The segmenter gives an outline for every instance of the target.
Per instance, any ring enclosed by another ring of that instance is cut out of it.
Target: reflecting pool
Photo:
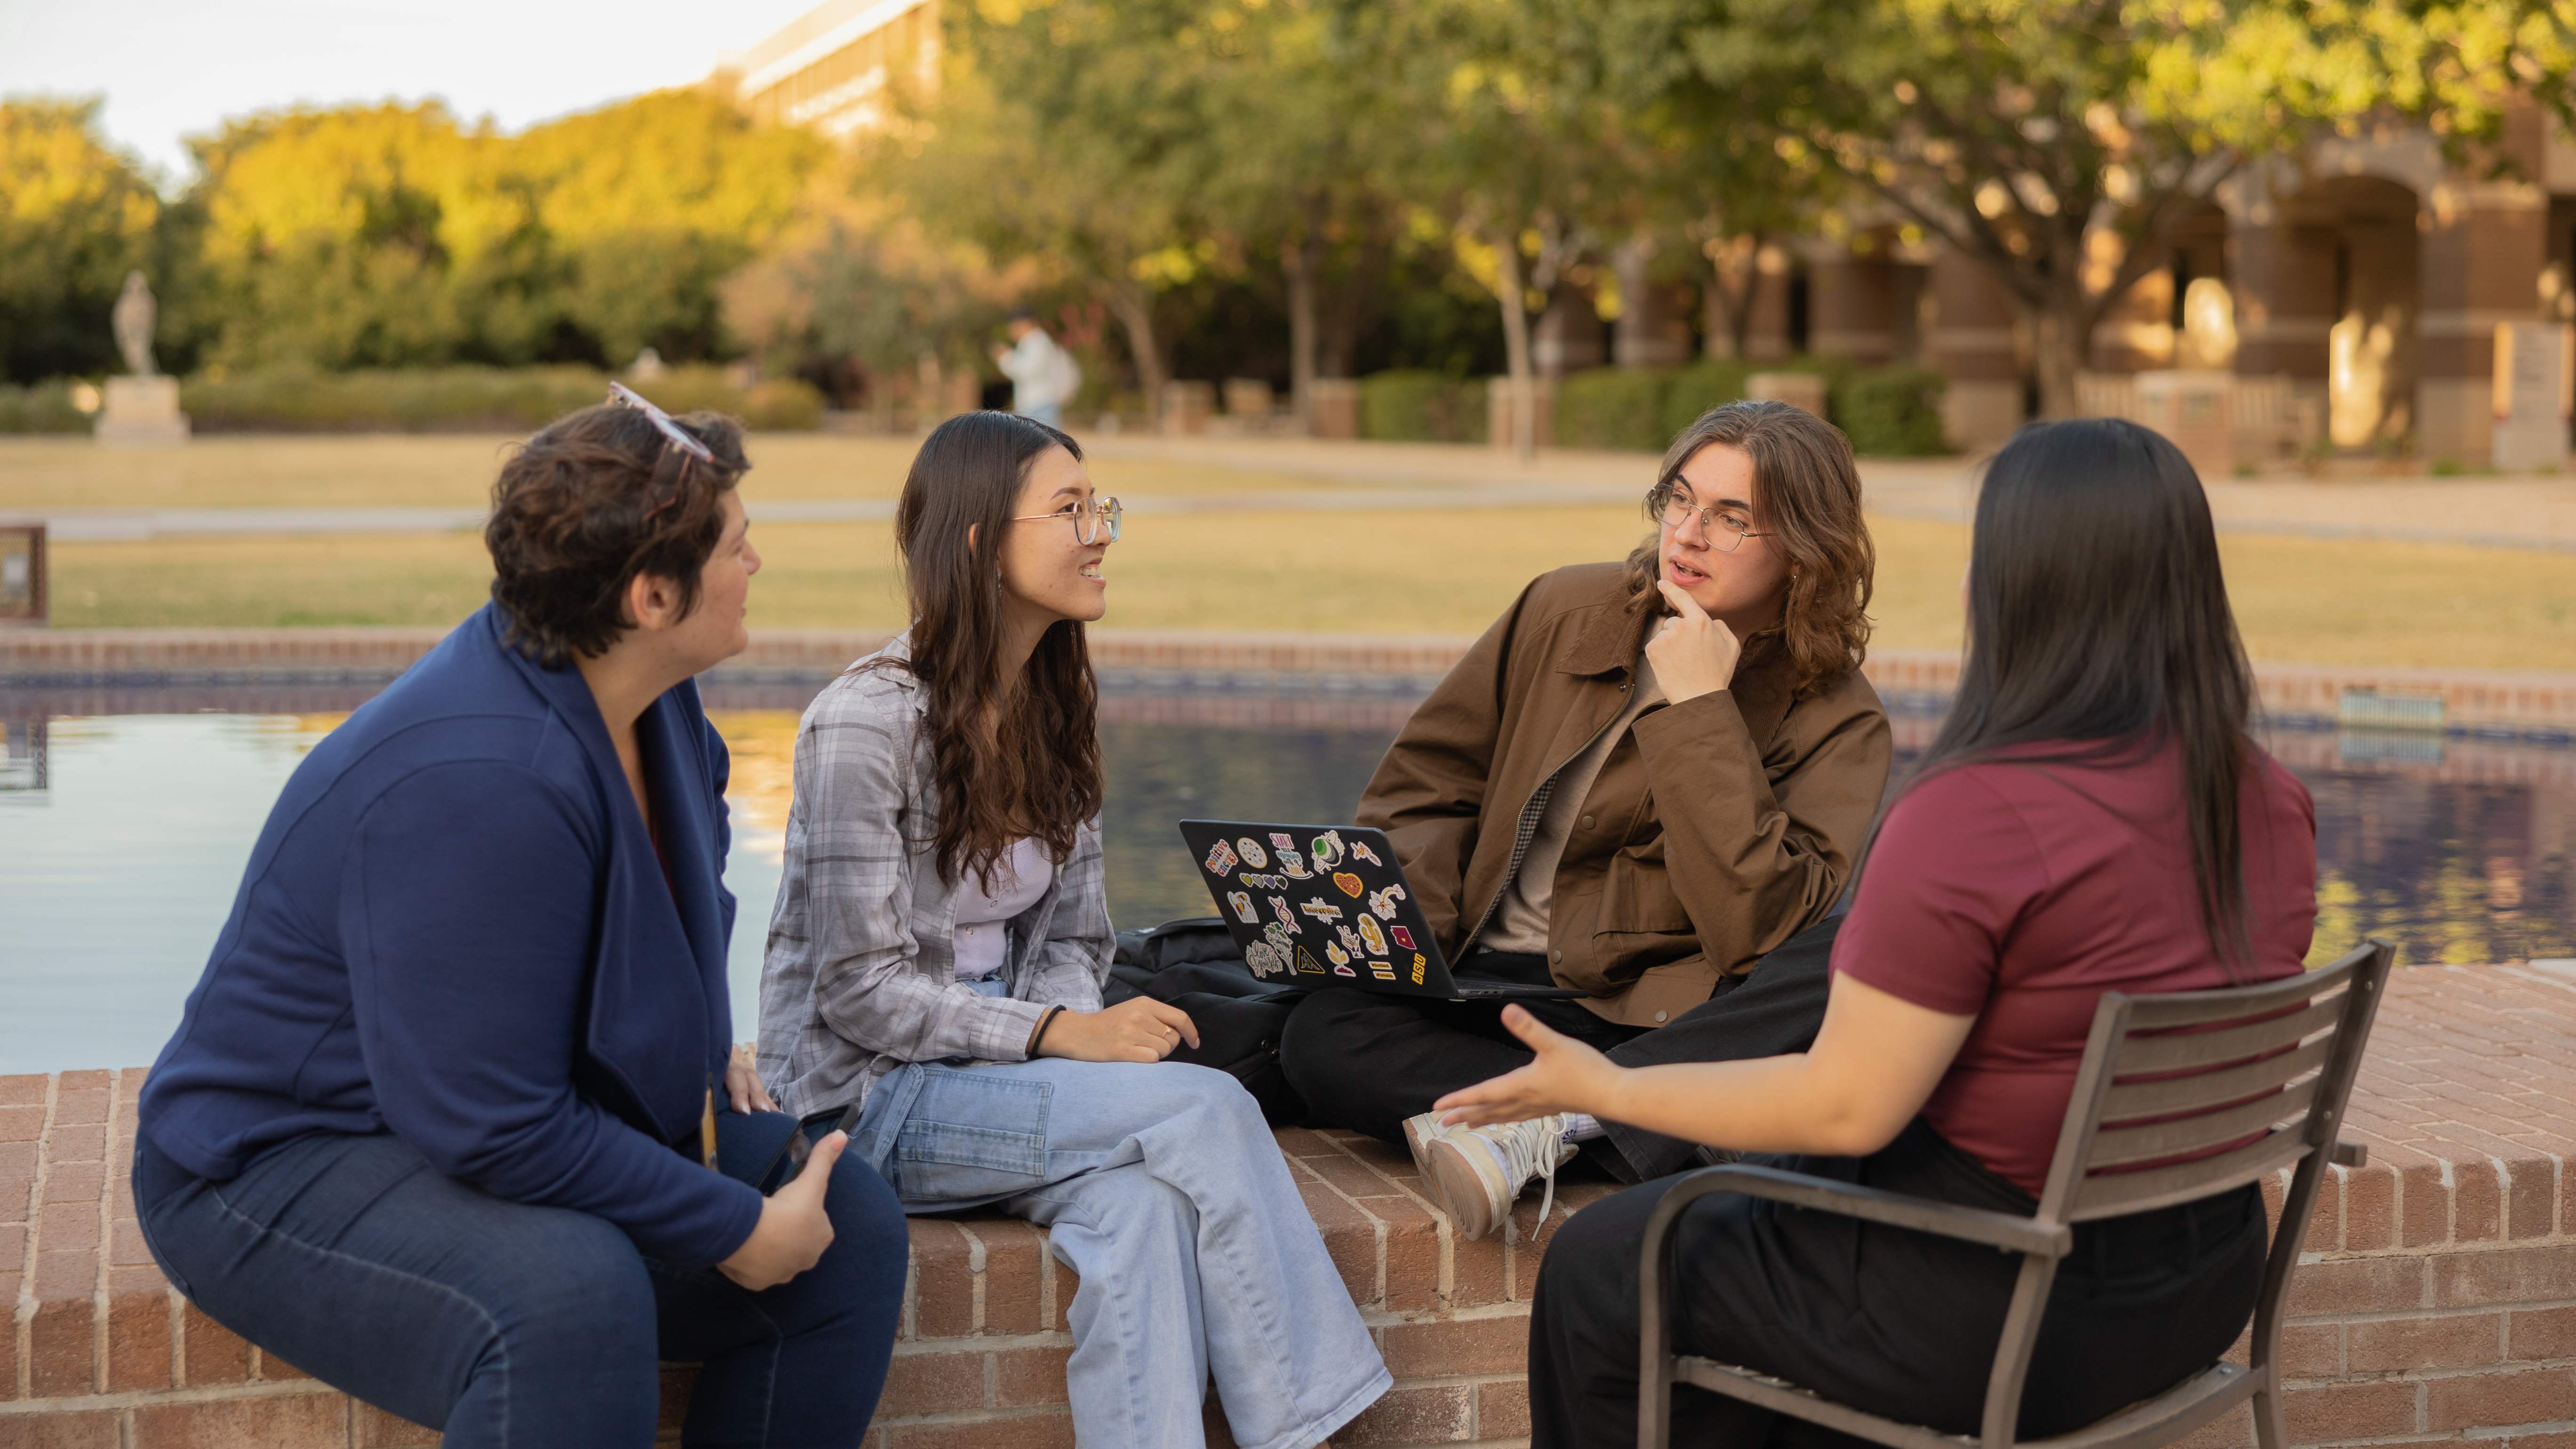
[[[0,1073],[147,1063],[165,1038],[230,906],[242,866],[276,794],[303,754],[378,686],[0,694]],[[2397,939],[2405,962],[2479,962],[2576,955],[2576,748],[2291,732],[2271,742],[2317,797],[2322,877],[2318,961],[2373,932]],[[1172,823],[1194,814],[1318,821],[1344,820],[1411,703],[1406,697],[1111,691],[1104,694],[1102,732],[1110,795],[1104,821],[1111,910],[1122,927],[1208,913],[1209,899]],[[734,847],[727,879],[744,904],[732,950],[734,1014],[745,1035],[754,1019],[762,932],[778,883],[796,718],[811,686],[719,687],[709,702],[734,754]],[[1931,718],[1899,716],[1901,756],[1928,740]]]

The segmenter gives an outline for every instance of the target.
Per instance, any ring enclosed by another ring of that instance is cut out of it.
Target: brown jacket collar
[[[1642,650],[1649,631],[1665,611],[1641,600],[1633,599],[1602,608],[1564,650],[1555,666],[1560,673],[1590,677],[1629,673]],[[1751,738],[1765,744],[1775,735],[1794,701],[1793,664],[1777,630],[1765,630],[1747,643],[1729,690]]]

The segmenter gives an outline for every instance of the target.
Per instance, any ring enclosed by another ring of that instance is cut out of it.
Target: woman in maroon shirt
[[[1771,1059],[1625,1069],[1513,1009],[1504,1019],[1538,1054],[1532,1065],[1443,1099],[1449,1120],[1479,1123],[1579,1111],[1884,1190],[2024,1214],[2034,1210],[2100,993],[2199,990],[2301,971],[2314,920],[2314,822],[2307,791],[2249,737],[2254,690],[2224,590],[2211,519],[2199,480],[2172,444],[2137,425],[2096,418],[2026,428],[1993,461],[1978,503],[1967,592],[1970,642],[1953,711],[1879,829],[1836,944],[1827,1016],[1810,1051]],[[2018,1261],[1986,1248],[1727,1194],[1696,1202],[1677,1224],[1675,1338],[1678,1350],[1767,1371],[1863,1410],[1972,1434]],[[2246,1324],[2259,1284],[2266,1232],[2252,1185],[2211,1200],[2082,1225],[2056,1281],[2020,1414],[2024,1436],[2062,1433],[2164,1388],[2217,1359]],[[1534,1446],[1635,1443],[1639,1241],[1669,1178],[1622,1192],[1579,1213],[1557,1234],[1541,1270],[1530,1344]],[[1674,1402],[1675,1443],[1759,1445],[1781,1427],[1771,1413],[1684,1387]]]

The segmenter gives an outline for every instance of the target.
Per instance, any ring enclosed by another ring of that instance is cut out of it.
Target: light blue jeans
[[[872,1089],[852,1146],[885,1176],[908,1213],[953,1211],[991,1204],[1050,1229],[1052,1252],[1080,1276],[1068,1317],[1076,1345],[1067,1369],[1072,1416],[1081,1448],[1203,1446],[1201,1403],[1211,1372],[1235,1442],[1247,1449],[1303,1449],[1324,1440],[1385,1392],[1393,1383],[1319,1237],[1256,1103],[1230,1075],[1197,1065],[1039,1061],[975,1066],[912,1064],[883,1077]]]

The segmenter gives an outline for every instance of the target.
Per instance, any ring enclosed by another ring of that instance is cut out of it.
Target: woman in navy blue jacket
[[[444,1431],[449,1449],[643,1449],[655,1436],[658,1359],[702,1362],[683,1441],[692,1445],[848,1446],[863,1436],[888,1364],[905,1271],[905,1224],[883,1180],[827,1137],[795,1179],[766,1198],[747,1180],[795,1130],[732,1051],[724,962],[736,904],[725,888],[727,750],[704,716],[692,676],[745,647],[744,602],[757,566],[734,485],[746,467],[736,426],[710,414],[676,422],[640,401],[572,413],[532,437],[502,468],[486,538],[495,562],[494,600],[312,751],[273,808],[214,953],[142,1095],[135,1186],[146,1237],[170,1279],[208,1314],[286,1361],[373,1404]]]

